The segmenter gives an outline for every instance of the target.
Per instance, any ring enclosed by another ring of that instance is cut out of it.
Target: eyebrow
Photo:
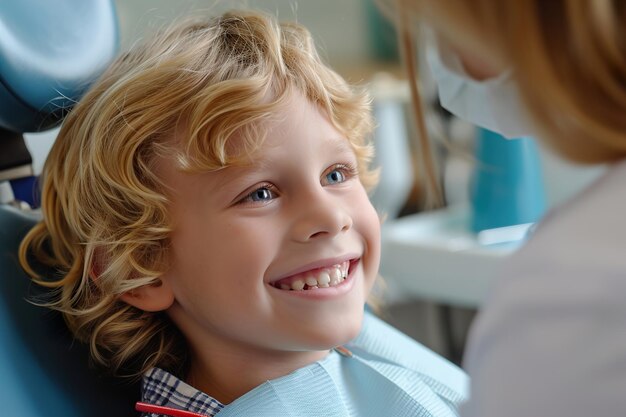
[[[349,153],[356,156],[354,150],[351,145],[348,139],[344,137],[337,137],[334,136],[322,139],[322,140],[326,142],[326,146],[331,147],[331,151],[341,154]],[[254,156],[249,165],[242,165],[242,167],[254,170],[260,169],[259,170],[267,168],[272,166],[274,162],[271,158],[265,158],[263,156],[256,158]]]
[[[340,138],[333,138],[329,139],[336,151],[341,152],[347,152],[354,153],[354,151],[348,139],[343,137],[338,137]]]
[[[250,163],[246,164],[223,168],[225,169],[216,172],[222,171],[227,172],[232,168],[236,169],[238,168],[242,170],[242,172],[234,178],[228,180],[224,179],[224,185],[242,180],[245,182],[248,176],[253,177],[256,172],[264,170],[273,166],[275,162],[272,158],[268,158],[263,156],[256,157],[252,156]],[[327,139],[323,139],[327,142],[327,146],[331,147],[331,151],[338,154],[348,154],[355,155],[353,150],[348,140],[342,137],[332,137]]]

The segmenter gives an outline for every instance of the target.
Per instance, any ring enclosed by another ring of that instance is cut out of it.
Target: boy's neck
[[[202,352],[205,354],[193,354],[191,369],[186,379],[188,384],[209,395],[223,404],[228,404],[266,381],[283,376],[323,358],[330,352],[328,350],[322,351],[281,352],[269,351],[264,355],[260,355],[258,350],[246,352],[245,347],[239,350]]]

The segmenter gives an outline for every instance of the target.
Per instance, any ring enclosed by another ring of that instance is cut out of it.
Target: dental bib
[[[226,406],[218,413],[218,417],[268,417],[272,416],[311,417],[333,416],[346,417],[373,417],[390,416],[399,417],[420,416],[451,417],[459,415],[456,410],[460,402],[466,399],[468,379],[463,371],[370,314],[365,314],[362,333],[343,348],[336,349],[325,358],[283,377],[266,382]]]

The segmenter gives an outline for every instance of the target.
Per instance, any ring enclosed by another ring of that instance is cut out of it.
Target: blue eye
[[[357,178],[359,174],[356,166],[350,163],[340,163],[332,166],[328,168],[326,172],[323,176],[323,181],[322,181],[324,185],[337,185],[348,181],[353,178]]]
[[[268,201],[275,197],[274,192],[270,188],[266,187],[262,187],[255,190],[248,195],[246,199],[250,201],[257,202],[263,202]]]
[[[326,177],[328,184],[336,184],[344,182],[346,178],[343,172],[338,169],[335,169],[327,174]]]
[[[245,205],[246,204],[259,205],[263,205],[264,203],[268,203],[275,199],[279,196],[277,191],[272,184],[263,184],[257,188],[245,195],[237,201],[237,204]]]

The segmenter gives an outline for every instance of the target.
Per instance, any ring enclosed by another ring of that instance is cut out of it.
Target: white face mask
[[[532,135],[532,130],[530,122],[520,102],[519,95],[510,71],[506,71],[497,77],[482,81],[472,79],[465,71],[459,57],[454,52],[437,41],[433,37],[427,48],[427,61],[431,69],[433,77],[437,83],[440,101],[442,106],[456,116],[471,123],[498,133],[508,138],[513,138]]]

